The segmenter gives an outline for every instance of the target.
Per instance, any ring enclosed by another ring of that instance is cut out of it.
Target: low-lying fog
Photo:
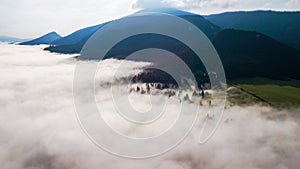
[[[168,168],[177,169],[250,169],[258,168],[265,169],[295,169],[300,167],[300,127],[298,117],[293,115],[295,113],[284,110],[276,110],[271,108],[258,106],[244,107],[233,107],[226,109],[220,126],[212,138],[204,145],[197,144],[201,125],[196,125],[190,135],[177,147],[166,154],[153,158],[141,160],[133,160],[116,157],[103,151],[94,145],[83,132],[78,122],[73,102],[72,89],[73,76],[76,62],[72,55],[62,55],[50,53],[43,51],[41,46],[32,47],[1,44],[0,49],[0,164],[2,169],[96,169],[101,168],[110,169],[139,168],[148,169],[157,168],[164,169]],[[118,122],[119,118],[112,115],[113,111],[110,102],[110,85],[117,83],[111,80],[113,71],[121,61],[115,60],[106,60],[101,63],[104,69],[100,74],[104,80],[98,81],[101,94],[96,96],[97,100],[101,101],[101,108],[105,110],[107,119],[112,127],[124,133],[128,132],[133,136],[147,134]],[[131,95],[135,109],[139,109],[160,105],[159,101],[148,104],[149,96],[135,93]],[[124,75],[137,73],[145,63],[128,62],[128,67],[124,68]],[[172,115],[164,121],[148,128],[148,132],[161,132],[162,128],[168,126],[170,121],[174,119]],[[168,101],[167,113],[172,114],[180,108],[179,100],[171,97]],[[199,122],[203,121],[205,116],[200,107]],[[212,118],[207,120],[216,120]]]

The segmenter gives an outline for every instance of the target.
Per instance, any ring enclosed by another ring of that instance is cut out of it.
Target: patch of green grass
[[[234,87],[232,86],[228,88],[227,93],[227,101],[228,101],[227,105],[232,106],[236,105],[241,106],[249,106],[257,104],[264,104],[259,99],[246,92],[242,91],[239,87]]]
[[[272,84],[280,86],[291,86],[295,87],[300,88],[300,80],[282,80],[278,80],[270,79],[262,77],[257,77],[253,78],[244,78],[229,80],[228,83],[231,84],[237,84],[235,85],[242,84],[260,85],[267,84]]]
[[[300,82],[295,80],[288,81],[284,81],[274,80],[263,78],[254,78],[250,79],[235,80],[235,82],[230,82],[232,83],[245,91],[245,92],[253,94],[254,96],[263,100],[270,104],[272,106],[279,108],[289,108],[300,107],[300,86]]]
[[[270,84],[271,85],[253,85],[241,84],[243,85],[239,85],[239,86],[248,91],[263,99],[269,103],[273,106],[278,107],[282,107],[287,108],[300,106],[300,88],[298,88],[290,86],[282,86]]]

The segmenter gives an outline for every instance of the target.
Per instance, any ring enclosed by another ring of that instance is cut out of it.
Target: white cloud
[[[197,145],[197,140],[200,129],[197,125],[190,136],[178,147],[165,155],[151,159],[139,160],[132,160],[115,157],[100,150],[85,136],[78,124],[72,100],[72,82],[75,65],[75,61],[67,55],[52,54],[41,50],[40,46],[32,47],[1,44],[0,51],[0,145],[0,168],[29,169],[81,169],[86,168],[93,169],[104,168],[109,169],[124,168],[153,168],[162,169],[166,168],[185,169],[204,168],[209,169],[228,168],[272,168],[279,169],[299,167],[300,151],[299,118],[290,116],[290,112],[284,110],[280,111],[265,107],[255,106],[246,108],[234,107],[226,110],[224,119],[219,129],[212,139],[206,144],[201,146]],[[108,60],[102,63],[106,72],[105,83],[109,82],[109,69],[115,68],[120,61]],[[148,96],[139,95],[136,104],[144,104]],[[123,71],[137,71],[131,67],[140,67],[140,64],[133,63]],[[103,100],[102,104],[107,105],[110,95],[98,96]],[[175,111],[179,102],[175,100],[169,100]],[[114,111],[107,106],[104,108],[109,114]],[[203,120],[204,115],[200,113],[199,120]],[[139,130],[129,130],[134,133]],[[104,92],[109,89],[103,87]],[[173,113],[172,109],[167,113]],[[120,127],[115,123],[116,128]]]

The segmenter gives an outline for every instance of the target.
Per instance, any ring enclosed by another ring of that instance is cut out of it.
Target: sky
[[[65,1],[57,0],[0,0],[0,21],[1,25],[0,30],[0,35],[22,38],[34,38],[49,32],[54,31],[63,36],[67,35],[78,29],[98,24],[112,19],[116,19],[134,12],[141,9],[150,8],[171,7],[201,14],[208,14],[219,13],[227,11],[248,10],[267,10],[290,11],[300,11],[300,0],[88,0],[90,1],[79,0]]]

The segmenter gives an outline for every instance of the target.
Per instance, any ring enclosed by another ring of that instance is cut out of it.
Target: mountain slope
[[[35,45],[46,44],[50,44],[56,40],[61,38],[62,37],[55,32],[51,32],[38,38],[34,39],[33,40],[21,43],[19,44],[22,45]]]
[[[300,50],[291,46],[278,41],[260,33],[252,31],[243,31],[230,29],[226,29],[218,33],[213,39],[213,43],[219,54],[223,63],[227,78],[232,79],[236,78],[253,77],[261,76],[270,78],[275,79],[300,79]]]
[[[260,32],[273,38],[287,43],[300,45],[300,12],[286,12],[264,11],[253,11],[251,12],[229,12],[225,13],[206,16],[205,18],[211,22],[223,28],[230,28]]]
[[[273,79],[279,79],[283,80],[294,79],[300,79],[300,50],[292,46],[283,43],[258,32],[250,31],[245,31],[229,29],[225,29],[217,33],[212,42],[219,54],[225,70],[226,76],[228,80],[240,78],[261,77],[265,77]],[[197,79],[208,80],[203,78],[207,73],[202,63],[191,49],[181,42],[175,39],[165,36],[154,34],[144,34],[130,37],[120,42],[111,49],[104,58],[114,58],[123,59],[132,53],[139,50],[150,48],[160,48],[172,52],[178,56],[190,67],[192,72],[195,74]],[[142,79],[149,79],[144,77],[139,77]],[[158,65],[162,63],[154,63]],[[156,75],[161,79],[160,75]],[[159,74],[156,71],[155,74]]]

